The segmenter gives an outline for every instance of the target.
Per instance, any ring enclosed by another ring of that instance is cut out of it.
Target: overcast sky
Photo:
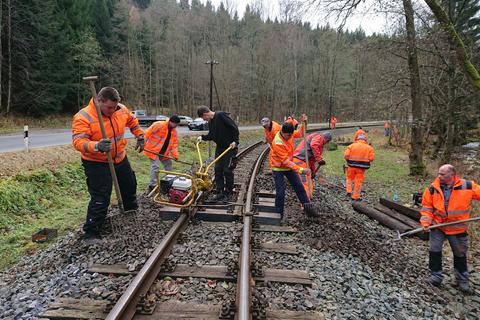
[[[381,15],[371,14],[366,14],[358,14],[348,19],[345,28],[352,31],[361,26],[368,36],[374,32],[378,33],[382,33],[386,32],[385,27],[387,17]],[[240,17],[242,17],[245,10],[246,5],[255,2],[255,0],[209,0],[217,9],[221,2],[228,3],[235,7]],[[265,9],[269,12],[268,17],[273,17],[279,15],[279,0],[263,0],[264,5],[268,7]],[[315,17],[306,18],[306,20],[311,22],[314,27],[319,21],[321,25],[327,23],[321,23],[326,19],[319,13],[314,16]],[[331,16],[328,21],[331,27],[337,27],[341,23]],[[366,1],[366,2],[360,10],[364,11],[369,11],[369,0]],[[202,0],[205,4],[206,0]]]

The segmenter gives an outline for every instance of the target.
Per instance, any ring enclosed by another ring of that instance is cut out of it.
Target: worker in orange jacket
[[[285,122],[289,122],[293,124],[295,130],[297,130],[299,125],[299,122],[295,119],[293,113],[292,115],[288,116]],[[302,117],[304,116],[303,114]]]
[[[375,155],[373,148],[366,141],[366,137],[363,135],[359,135],[357,141],[348,146],[344,153],[344,157],[347,163],[346,193],[355,201],[360,201],[361,188],[365,177],[365,171],[369,169],[372,161],[373,163]],[[353,191],[352,188],[352,183],[354,183]]]
[[[276,190],[275,205],[277,212],[280,213],[283,219],[285,195],[284,177],[287,177],[298,198],[302,204],[306,215],[310,217],[318,215],[317,214],[304,189],[297,173],[304,174],[310,174],[310,169],[300,167],[293,162],[293,156],[294,146],[293,139],[294,127],[292,123],[286,122],[282,126],[281,131],[277,133],[271,145],[270,158],[270,166],[273,172]]]
[[[157,179],[159,167],[159,162],[161,162],[165,171],[172,171],[173,167],[171,158],[177,160],[179,159],[178,146],[178,136],[176,127],[180,124],[180,119],[178,115],[174,115],[165,121],[155,121],[145,132],[145,147],[144,154],[151,160],[150,179],[148,190],[149,193],[154,189],[157,184]],[[164,155],[160,158],[157,154]]]
[[[336,127],[337,122],[337,118],[333,115],[332,114],[330,121],[330,125],[331,129],[335,129]]]
[[[359,126],[357,131],[355,132],[354,137],[354,142],[358,141],[358,137],[361,135],[363,135],[365,137],[365,141],[367,136],[365,131],[363,130],[361,126]]]
[[[320,167],[326,163],[323,159],[323,149],[324,145],[331,141],[332,137],[331,132],[315,132],[310,134],[306,138],[307,144],[308,160],[311,173],[310,177],[303,174],[298,174],[301,180],[305,190],[309,198],[311,198],[310,190],[313,188],[313,185],[309,185],[312,183],[316,173]],[[303,168],[307,168],[306,160],[305,155],[305,142],[302,140],[295,150],[293,159],[294,163],[302,167]]]
[[[263,141],[271,146],[271,144],[275,136],[281,129],[281,125],[267,117],[263,117],[265,118],[262,118],[260,123],[264,129],[265,140]],[[303,137],[304,131],[301,125],[300,125],[297,130],[294,131],[293,138],[298,138]],[[306,115],[302,115],[302,119],[307,119]],[[287,122],[291,122],[293,125],[293,121],[288,121],[287,119]]]
[[[470,218],[472,200],[480,200],[480,186],[474,182],[462,179],[456,174],[456,169],[451,164],[446,164],[439,168],[437,177],[430,186],[424,192],[422,198],[421,218],[420,222],[425,229],[434,224],[438,224],[463,220]],[[432,285],[436,286],[440,286],[443,279],[442,268],[442,252],[443,242],[447,239],[453,252],[454,260],[454,273],[457,283],[459,289],[464,292],[470,292],[469,283],[469,276],[467,264],[467,250],[468,244],[467,223],[460,223],[452,225],[446,226],[430,230],[429,245],[429,264],[430,276],[427,281]]]
[[[136,197],[136,179],[125,152],[127,142],[124,136],[126,127],[137,137],[137,143],[135,149],[141,152],[144,147],[144,136],[143,131],[140,127],[138,121],[126,107],[119,103],[120,97],[116,89],[108,86],[100,90],[95,100],[101,111],[104,125],[106,130],[107,138],[103,139],[95,106],[92,98],[87,106],[82,109],[73,117],[72,130],[72,139],[75,149],[81,152],[82,162],[87,180],[87,184],[90,195],[86,221],[83,227],[85,232],[84,239],[91,243],[100,242],[100,233],[102,229],[110,202],[112,187],[112,179],[109,169],[107,151],[111,154],[119,184],[125,210],[133,210],[138,208]]]

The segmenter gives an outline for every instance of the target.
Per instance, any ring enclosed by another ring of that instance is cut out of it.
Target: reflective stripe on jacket
[[[327,143],[323,135],[319,132],[315,132],[306,136],[308,155],[309,165],[312,170],[315,170],[315,162],[321,161],[323,157],[323,146]],[[296,148],[294,152],[294,157],[295,157],[305,162],[305,144],[303,139]]]
[[[439,179],[437,177],[428,189],[427,187],[422,197],[422,207],[420,211],[421,215],[420,223],[424,226],[429,226],[434,222],[437,224],[464,220],[470,218],[472,200],[480,200],[480,186],[474,182],[461,179],[456,176],[448,204],[448,208],[445,208],[444,197],[443,192],[441,188]],[[450,235],[464,233],[467,231],[467,223],[461,223],[440,228],[445,234]]]
[[[366,141],[360,140],[355,142],[348,146],[344,153],[344,157],[349,167],[364,169],[370,169],[370,164],[374,159],[375,155],[373,149]]]
[[[293,162],[293,154],[294,148],[293,141],[293,137],[287,140],[284,139],[280,132],[278,132],[272,141],[269,159],[270,161],[270,166],[273,171],[287,171],[292,170],[296,172],[302,171],[302,168]]]
[[[82,158],[86,160],[98,162],[108,162],[107,154],[102,152],[94,151],[94,146],[98,141],[102,139],[102,135],[97,113],[92,98],[88,105],[74,115],[72,125],[72,141],[74,148],[81,152]],[[126,106],[118,104],[116,111],[109,117],[102,115],[102,119],[106,130],[107,138],[112,140],[112,146],[111,153],[114,163],[119,163],[126,157],[125,149],[127,142],[124,136],[126,127],[129,127],[131,132],[137,137],[143,134],[143,130],[140,127],[138,121],[134,115],[130,112]]]
[[[145,149],[156,153],[160,152],[163,146],[168,134],[169,119],[166,121],[157,121],[152,124],[145,132]],[[179,157],[178,150],[178,139],[176,127],[171,129],[171,134],[168,146],[165,152],[164,151],[164,156],[172,157],[176,159]],[[151,159],[154,160],[156,159],[157,155],[144,151],[144,154]],[[159,160],[165,160],[169,158],[163,157]]]

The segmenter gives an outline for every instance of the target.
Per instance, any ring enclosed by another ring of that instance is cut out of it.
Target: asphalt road
[[[47,147],[71,144],[71,129],[52,129],[48,130],[29,130],[29,148],[43,148]],[[0,135],[0,153],[9,152],[20,151],[24,150],[24,143],[23,132],[20,134]],[[187,127],[183,126],[178,128],[179,135],[196,135],[205,134],[207,131],[190,131]],[[248,130],[261,129],[260,125],[252,125],[248,126],[241,126],[240,131]],[[362,125],[383,124],[383,122],[363,122],[361,123],[356,123]],[[354,123],[338,123],[337,125],[338,129],[342,126],[354,125]],[[323,124],[310,124],[309,128],[326,126]],[[133,136],[127,128],[125,136],[127,138],[132,138]]]

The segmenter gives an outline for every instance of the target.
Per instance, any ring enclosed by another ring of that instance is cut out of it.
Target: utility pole
[[[213,66],[219,64],[219,62],[215,60],[211,59],[213,60],[209,60],[205,63],[210,65],[210,95],[209,100],[210,98],[209,107],[212,112],[213,110]],[[210,158],[211,156],[211,143],[209,140],[208,147],[208,152]]]

